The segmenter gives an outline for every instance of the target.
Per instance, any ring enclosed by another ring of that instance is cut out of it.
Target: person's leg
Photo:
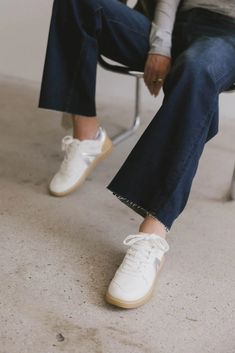
[[[150,215],[161,221],[169,230],[174,221],[184,209],[190,192],[192,181],[197,169],[199,160],[205,143],[215,136],[218,130],[218,93],[229,87],[235,80],[235,67],[234,60],[235,52],[234,27],[230,35],[226,35],[229,31],[221,31],[219,36],[199,36],[198,40],[193,41],[189,48],[179,55],[176,59],[164,85],[165,98],[162,106],[149,125],[107,188],[111,191],[122,201],[142,216]]]
[[[98,128],[98,123],[96,119],[95,92],[97,60],[99,52],[128,66],[143,68],[149,45],[148,40],[151,23],[145,16],[133,10],[116,0],[70,0],[66,1],[56,0],[54,2],[43,75],[39,103],[39,107],[58,110],[73,114],[74,136],[82,139],[89,135],[93,136]],[[84,117],[90,117],[90,122],[85,121]]]
[[[74,139],[78,139],[81,141],[88,139],[95,139],[98,130],[100,126],[99,122],[96,116],[87,118],[87,116],[77,115],[72,115],[71,118],[72,118],[73,130],[73,135]]]
[[[65,159],[50,184],[49,189],[53,195],[60,196],[66,195],[80,186],[96,164],[111,152],[111,141],[108,137],[105,130],[100,127],[96,115],[95,96],[96,74],[98,54],[101,53],[119,62],[132,67],[143,69],[149,46],[149,35],[151,23],[144,15],[128,7],[116,0],[70,0],[66,1],[60,0],[55,0],[52,15],[42,82],[39,103],[39,107],[58,110],[72,114],[74,132],[73,139],[66,140],[66,150]],[[85,151],[85,155],[90,157],[85,159],[80,152],[78,141],[83,142],[88,146],[86,140],[90,140],[90,146],[96,144],[100,145],[99,151],[94,155],[91,148]]]
[[[102,27],[97,33],[97,43],[98,41],[99,52],[109,58],[121,63],[134,69],[143,71],[148,49],[148,42],[150,27],[150,21],[144,16],[122,4],[121,4],[115,0],[115,3],[104,1],[99,1],[99,3],[102,7],[99,12],[100,19],[98,20],[102,22]],[[99,126],[97,117],[89,118],[90,125],[87,121],[84,116],[78,115],[72,115],[74,136],[80,139],[93,138]],[[126,30],[130,32],[127,36]]]
[[[164,259],[164,254],[168,251],[169,247],[163,236],[155,232],[155,224],[150,217],[160,221],[169,229],[176,218],[182,211],[186,204],[192,183],[204,145],[208,141],[218,133],[218,93],[227,89],[235,80],[235,24],[229,36],[220,32],[220,36],[210,35],[204,31],[207,26],[203,26],[203,33],[208,36],[198,36],[198,29],[193,33],[185,51],[178,53],[164,86],[165,96],[163,105],[143,134],[112,181],[107,187],[125,203],[144,218],[139,234],[127,236],[123,243],[131,246],[109,285],[106,295],[106,300],[110,303],[120,307],[129,308],[135,308],[145,303],[149,298],[153,288],[155,279]],[[219,25],[216,17],[215,28]],[[188,37],[189,31],[185,30],[186,36]]]
[[[167,232],[166,228],[163,223],[154,217],[148,215],[146,216],[145,216],[143,221],[142,222],[139,227],[139,232],[147,233],[152,234],[157,234],[162,237],[165,238],[166,238]]]

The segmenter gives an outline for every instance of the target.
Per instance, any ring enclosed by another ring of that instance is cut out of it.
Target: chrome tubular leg
[[[135,109],[133,122],[130,128],[127,129],[120,133],[112,137],[113,144],[116,145],[123,141],[133,134],[138,128],[140,124],[140,104],[141,106],[140,97],[140,92],[141,88],[140,77],[136,77],[136,82],[135,101]]]
[[[72,129],[73,126],[72,121],[72,114],[67,113],[63,113],[61,119],[61,127],[65,129],[66,130]]]
[[[231,199],[234,200],[235,200],[235,165],[234,168],[231,184]]]

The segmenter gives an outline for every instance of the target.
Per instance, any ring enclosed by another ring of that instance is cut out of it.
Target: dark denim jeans
[[[150,20],[137,11],[130,8],[116,0],[54,0],[48,43],[39,103],[39,107],[88,116],[96,116],[95,95],[97,62],[99,52],[107,57],[137,70],[143,70],[149,48],[149,36],[151,25]]]
[[[173,35],[172,68],[166,79],[163,87],[165,96],[161,107],[140,138],[117,173],[107,187],[123,202],[143,217],[150,215],[161,221],[169,231],[175,220],[184,209],[188,199],[192,184],[205,143],[218,133],[218,101],[219,93],[228,89],[235,81],[235,21],[225,16],[201,9],[194,9],[189,11],[178,13]],[[107,56],[133,68],[143,70],[149,46],[148,39],[151,23],[146,17],[115,0],[56,0],[54,4],[39,106],[44,108],[55,109],[90,116],[95,115],[95,83],[97,56],[99,51]]]

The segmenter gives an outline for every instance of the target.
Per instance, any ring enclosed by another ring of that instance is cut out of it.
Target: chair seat
[[[99,61],[100,66],[109,71],[115,72],[117,73],[124,74],[137,77],[138,78],[144,77],[143,76],[144,73],[142,71],[132,70],[134,69],[120,64],[112,64],[106,61],[106,58],[103,58],[101,54],[100,54],[98,58],[98,63]]]

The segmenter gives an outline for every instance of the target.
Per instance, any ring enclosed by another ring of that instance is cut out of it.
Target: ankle
[[[80,140],[91,139],[95,139],[97,133],[100,126],[96,117],[87,117],[75,115],[72,116],[73,126],[73,137],[78,139]]]
[[[150,216],[147,216],[141,224],[139,228],[139,232],[147,233],[152,234],[156,234],[164,238],[166,238],[166,229],[164,225],[158,220],[157,219]]]
[[[73,133],[73,138],[78,139],[81,141],[84,140],[95,139],[97,136],[98,131],[99,127],[97,129],[84,131],[80,131],[80,130],[78,131],[74,130]]]

